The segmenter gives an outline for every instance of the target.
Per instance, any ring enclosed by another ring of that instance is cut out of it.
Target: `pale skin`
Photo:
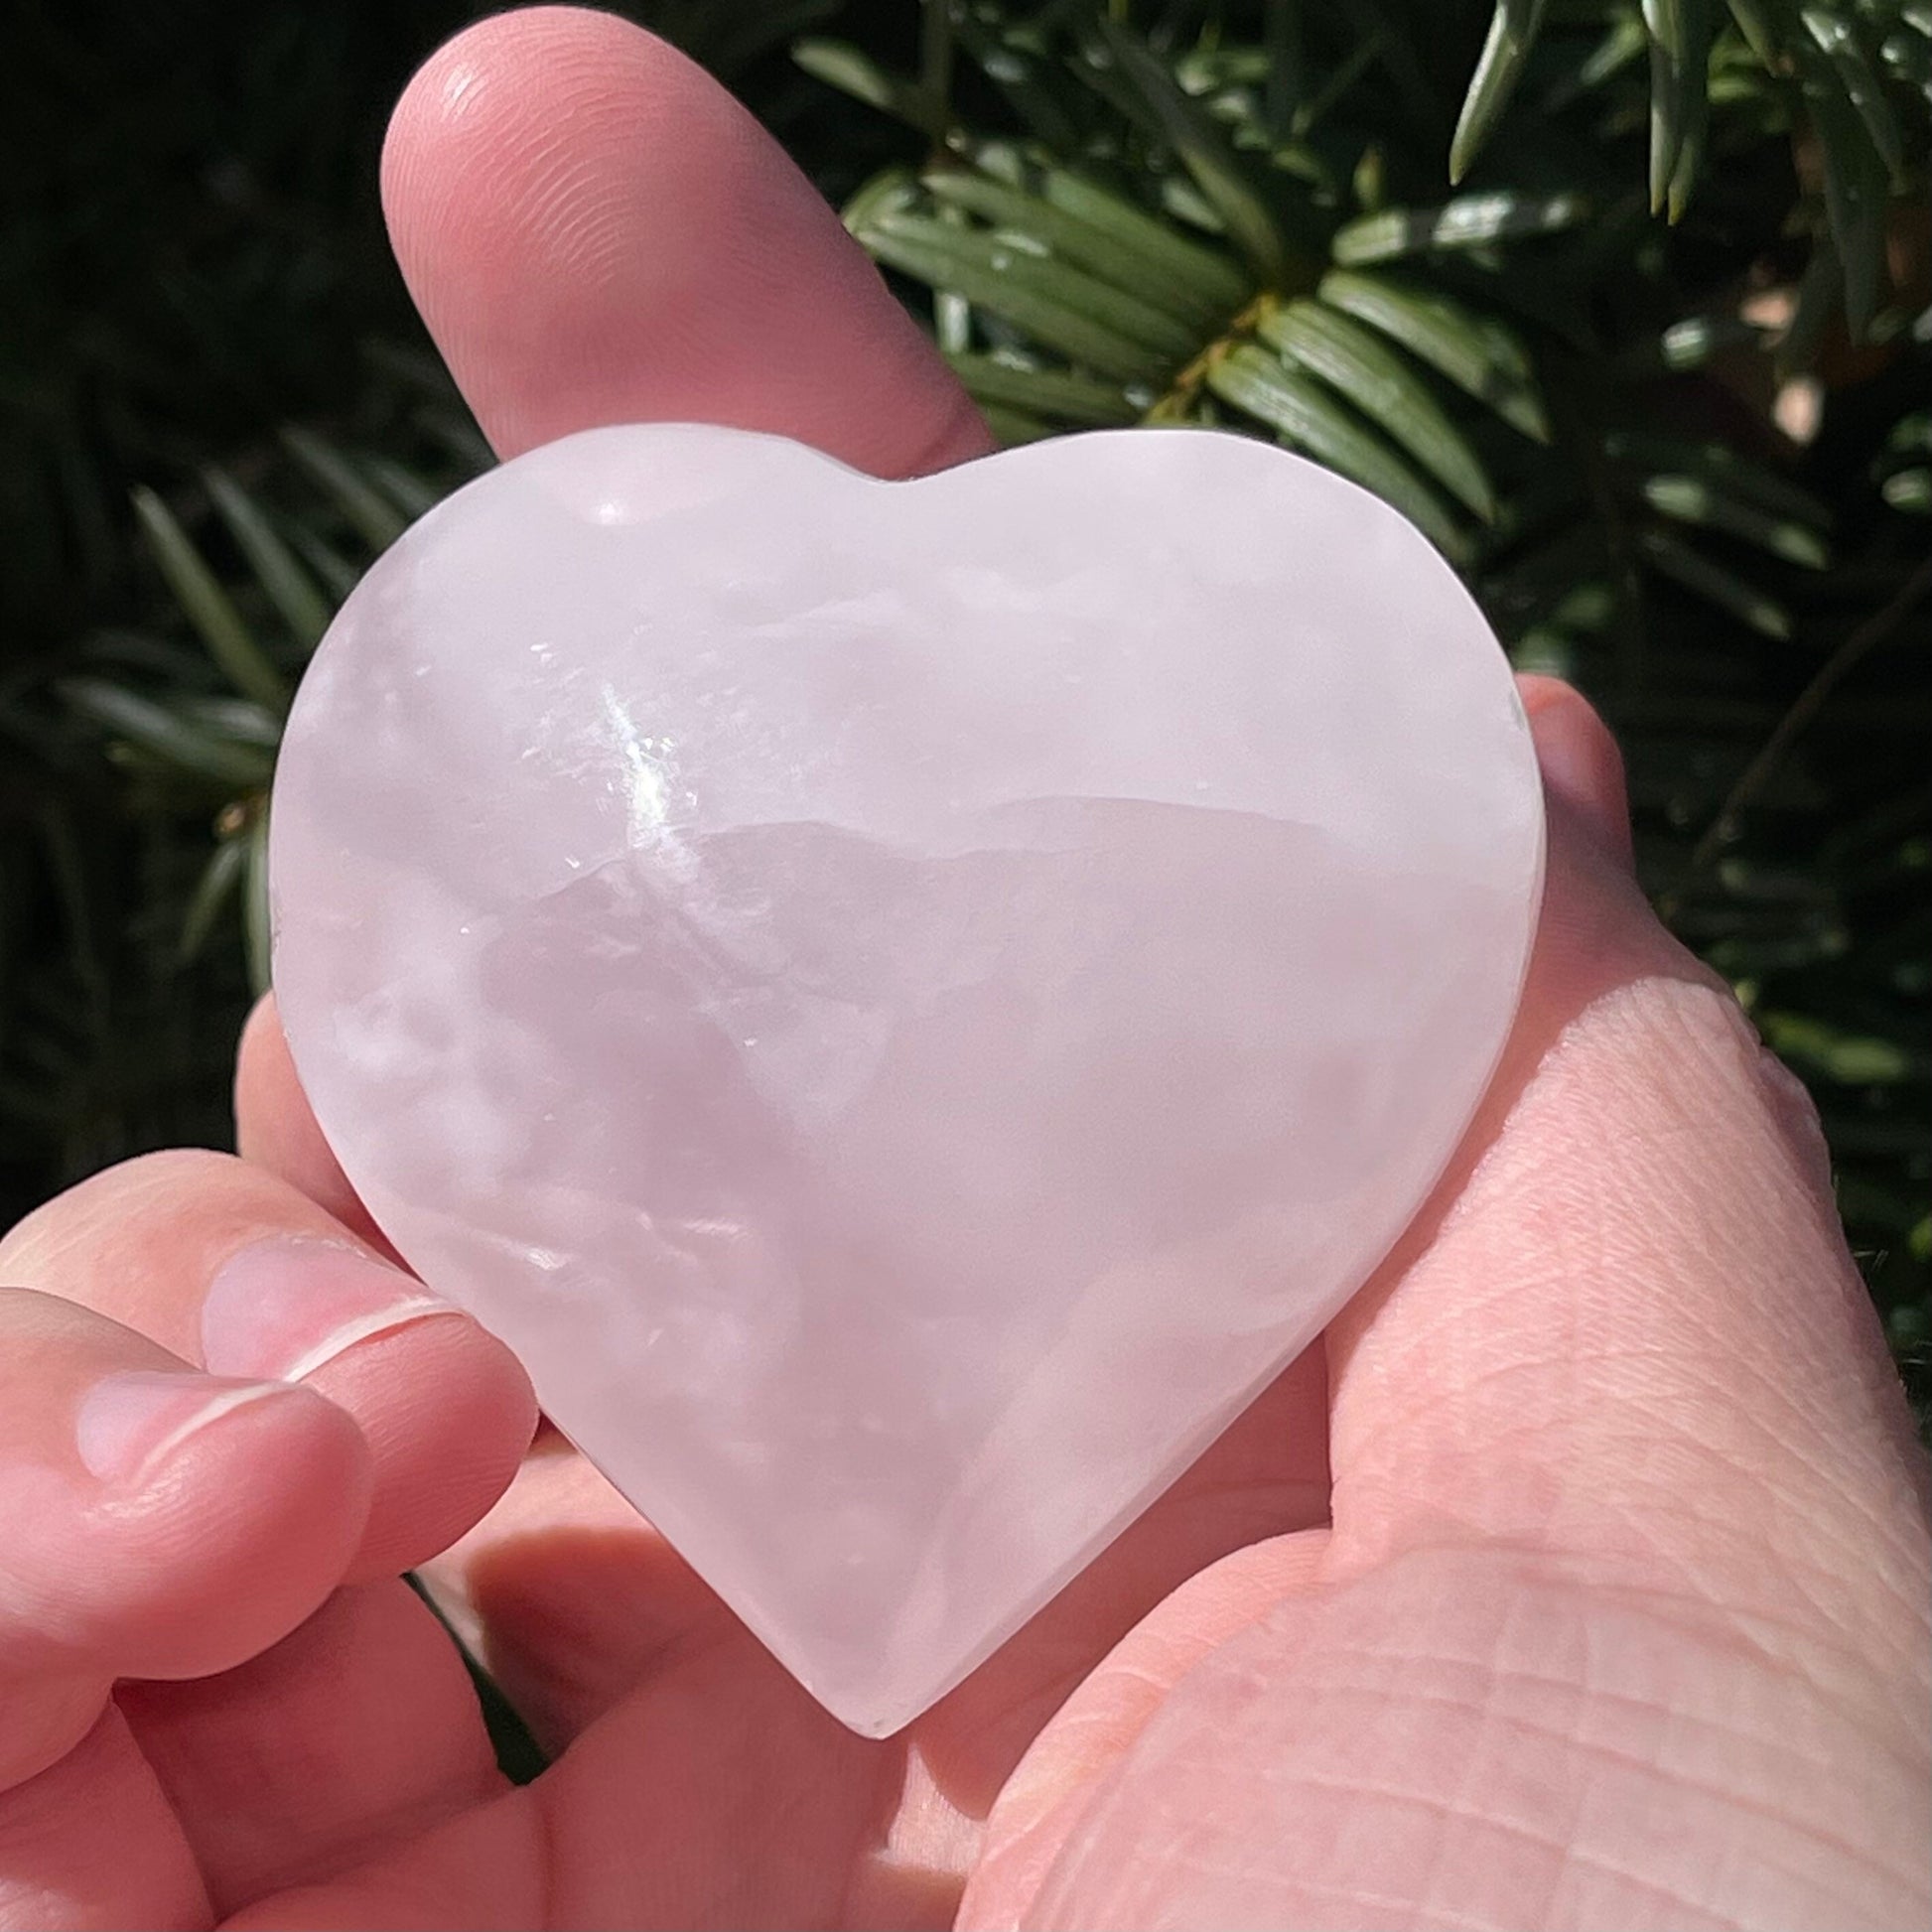
[[[1495,1087],[1439,1192],[1374,1281],[1184,1480],[1056,1602],[899,1739],[858,1740],[804,1697],[640,1520],[535,1419],[517,1364],[463,1314],[420,1307],[282,1386],[247,1388],[132,1475],[96,1476],[76,1431],[91,1390],[130,1369],[177,1377],[185,1415],[224,1392],[201,1373],[202,1302],[222,1259],[262,1238],[377,1239],[302,1101],[270,1004],[249,1024],[236,1081],[241,1158],[178,1151],[106,1172],[40,1209],[0,1246],[0,1928],[1249,1927],[1908,1928],[1932,1924],[1932,1655],[1925,1463],[1836,1218],[1816,1117],[1722,989],[1659,928],[1632,880],[1618,755],[1588,706],[1560,684],[1525,680],[1553,826],[1545,918],[1521,1017]],[[561,8],[486,20],[437,55],[397,107],[382,188],[402,270],[459,382],[502,455],[601,422],[691,418],[788,432],[881,475],[907,476],[982,454],[987,434],[933,353],[776,148],[708,79],[633,27]],[[395,1573],[422,1565],[557,1761],[533,1786],[503,1783],[455,1652]],[[285,1251],[286,1305],[300,1330],[306,1246]]]

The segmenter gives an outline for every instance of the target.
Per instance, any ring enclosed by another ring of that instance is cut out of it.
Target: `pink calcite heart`
[[[318,651],[291,718],[274,793],[275,985],[301,1078],[345,1173],[410,1265],[518,1351],[550,1415],[824,1704],[858,1731],[887,1734],[933,1703],[1112,1540],[1318,1331],[1390,1248],[1443,1170],[1496,1063],[1517,1000],[1539,901],[1544,827],[1533,750],[1504,656],[1452,573],[1399,515],[1334,476],[1258,442],[1198,431],[1109,432],[1035,445],[911,483],[874,482],[787,441],[699,426],[587,432],[505,464],[425,517],[367,574]]]

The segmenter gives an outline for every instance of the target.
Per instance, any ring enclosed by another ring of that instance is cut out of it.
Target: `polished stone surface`
[[[368,574],[324,641],[292,715],[274,794],[275,980],[296,1062],[325,1132],[378,1221],[431,1286],[470,1307],[525,1359],[547,1411],[839,1718],[881,1735],[926,1708],[1114,1537],[1312,1336],[1387,1251],[1439,1175],[1492,1071],[1516,1002],[1540,894],[1542,802],[1527,727],[1501,652],[1449,569],[1401,518],[1352,486],[1274,448],[1198,431],[1107,433],[1036,445],[912,483],[875,483],[787,442],[696,426],[588,432],[506,464],[422,520]]]

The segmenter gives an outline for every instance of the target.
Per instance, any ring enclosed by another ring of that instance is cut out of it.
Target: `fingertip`
[[[352,1419],[319,1393],[297,1385],[273,1385],[240,1402],[213,1402],[203,1426],[179,1431],[150,1450],[130,1480],[110,1483],[75,1522],[74,1603],[64,1622],[75,1647],[107,1660],[116,1676],[169,1678],[207,1675],[250,1657],[298,1625],[338,1587],[362,1538],[374,1481],[369,1449]],[[216,1378],[183,1376],[181,1381],[220,1389]]]
[[[955,379],[822,199],[752,116],[696,65],[647,32],[615,16],[562,6],[502,13],[466,28],[430,58],[405,89],[390,123],[381,168],[384,207],[397,259],[429,329],[491,442],[505,457],[580,429],[621,422],[703,421],[790,436],[876,474],[897,476],[957,461],[991,447],[985,428]]]
[[[1635,862],[1623,759],[1613,735],[1590,703],[1566,680],[1541,674],[1522,674],[1517,680],[1547,787],[1570,807],[1602,848],[1627,871],[1634,872]]]
[[[597,167],[621,156],[626,137],[643,140],[654,122],[676,113],[698,70],[658,37],[612,14],[566,6],[540,6],[500,12],[466,26],[434,52],[407,83],[390,117],[379,165],[380,194],[393,245],[412,291],[431,298],[425,313],[434,333],[465,286],[436,272],[446,254],[480,292],[541,256],[558,272],[596,273],[603,249],[621,240],[601,231],[614,200],[598,193]],[[569,122],[547,125],[546,105],[569,102]]]
[[[468,1313],[348,1241],[299,1234],[265,1234],[229,1252],[210,1273],[200,1307],[200,1360],[216,1373],[274,1378],[318,1390],[353,1419],[372,1454],[377,1480],[362,1549],[349,1570],[351,1581],[393,1574],[441,1550],[483,1513],[506,1485],[534,1430],[534,1397],[517,1359]]]
[[[382,1478],[345,1580],[361,1582],[411,1569],[442,1552],[477,1523],[507,1488],[534,1435],[537,1413],[534,1395],[522,1367],[506,1347],[468,1315],[450,1311],[359,1341],[311,1373],[306,1383],[353,1416]]]

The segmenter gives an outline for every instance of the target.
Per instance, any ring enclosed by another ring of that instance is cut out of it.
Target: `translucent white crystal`
[[[1399,1236],[1469,1120],[1511,1022],[1541,890],[1542,800],[1526,724],[1501,652],[1451,572],[1394,511],[1322,471],[1254,441],[1188,431],[1098,434],[1037,445],[908,484],[868,481],[788,442],[703,427],[649,425],[585,433],[496,469],[421,521],[369,572],[323,643],[293,711],[274,794],[275,981],[298,1067],[326,1134],[376,1218],[430,1285],[469,1307],[522,1355],[547,1411],[831,1710],[868,1734],[897,1729],[942,1694],[1119,1532],[1316,1332]]]

